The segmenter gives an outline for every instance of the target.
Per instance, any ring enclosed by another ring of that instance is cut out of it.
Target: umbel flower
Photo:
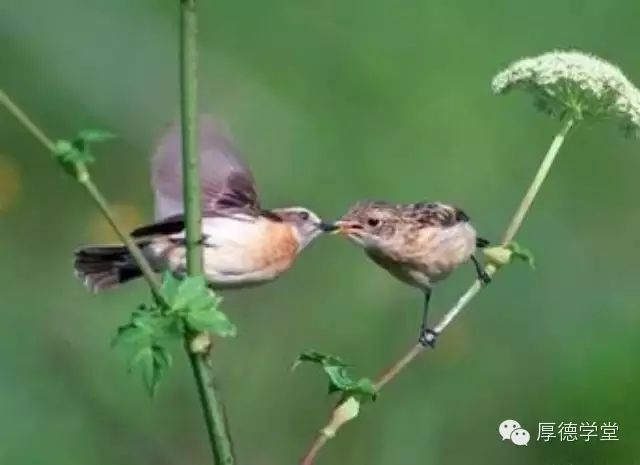
[[[640,136],[640,91],[617,67],[595,56],[577,51],[553,51],[535,57],[523,58],[513,63],[496,75],[492,82],[492,90],[498,94],[503,94],[517,87],[532,92],[537,106],[545,112],[561,117],[567,116],[577,120],[590,117],[612,117],[620,122],[623,129],[636,137]]]

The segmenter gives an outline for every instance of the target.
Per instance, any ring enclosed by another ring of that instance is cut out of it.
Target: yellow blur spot
[[[121,242],[114,230],[108,222],[99,212],[95,212],[90,220],[88,233],[90,241],[94,243],[104,243],[108,244]],[[119,225],[127,232],[129,232],[142,224],[142,216],[139,209],[133,205],[121,204],[111,205],[111,209]]]
[[[21,178],[19,170],[16,164],[8,155],[0,154],[0,214],[6,213],[10,208],[16,204],[21,188]]]

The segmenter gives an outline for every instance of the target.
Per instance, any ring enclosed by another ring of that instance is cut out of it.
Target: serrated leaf
[[[112,342],[112,347],[122,350],[126,354],[128,361],[128,371],[140,371],[146,389],[151,395],[155,394],[159,380],[171,365],[171,356],[165,346],[167,341],[178,338],[182,339],[184,332],[182,319],[176,315],[163,314],[157,306],[142,306],[131,314],[129,323],[120,327]]]
[[[307,362],[320,365],[329,379],[329,393],[341,392],[343,397],[350,396],[356,397],[362,401],[375,400],[377,393],[373,382],[368,378],[361,378],[354,380],[349,374],[347,368],[347,364],[339,357],[314,351],[308,351],[301,354],[293,365],[292,369],[295,369],[300,363]]]
[[[145,328],[141,328],[131,324],[119,327],[117,333],[117,334],[112,338],[111,347],[132,346],[144,345],[150,343],[150,334]]]
[[[305,351],[299,355],[297,359],[294,363],[294,369],[300,362],[310,362],[324,365],[325,364],[341,366],[346,367],[347,365],[340,357],[322,353],[317,351]]]
[[[161,295],[169,307],[166,311],[167,314],[175,314],[184,319],[191,330],[198,331],[210,331],[222,337],[234,337],[237,332],[236,328],[224,313],[217,309],[222,300],[209,289],[203,276],[189,277],[180,280],[169,274],[165,274],[161,288]]]
[[[195,331],[210,331],[222,337],[234,337],[237,332],[235,325],[233,325],[224,313],[217,310],[214,308],[202,307],[200,308],[193,309],[185,315],[185,319],[190,328]]]
[[[323,368],[330,380],[330,392],[341,391],[345,391],[350,389],[355,383],[350,377],[345,366],[328,365],[324,364]]]
[[[158,386],[163,376],[172,364],[172,358],[169,352],[163,346],[155,345],[151,345],[140,349],[130,361],[129,366],[129,371],[139,371],[146,389],[150,396],[153,397],[157,391]]]
[[[180,283],[177,294],[172,304],[172,306],[178,309],[182,309],[192,305],[192,303],[200,298],[205,297],[211,306],[215,306],[216,302],[209,295],[209,291],[207,288],[205,280],[203,276],[190,276],[183,279]]]
[[[160,292],[163,297],[167,302],[170,306],[176,297],[179,289],[180,283],[180,279],[176,278],[170,271],[164,271]]]

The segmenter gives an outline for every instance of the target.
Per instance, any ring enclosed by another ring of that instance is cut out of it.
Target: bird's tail
[[[483,238],[477,237],[476,240],[476,247],[480,248],[484,248],[488,246],[490,243],[490,241],[488,240]]]
[[[86,287],[93,292],[98,292],[116,287],[120,284],[136,278],[142,275],[141,271],[131,256],[127,248],[123,246],[90,246],[79,249],[75,252],[74,265],[76,276],[81,279]]]

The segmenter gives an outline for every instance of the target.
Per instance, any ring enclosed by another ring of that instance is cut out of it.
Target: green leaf
[[[180,284],[180,279],[176,278],[170,271],[164,271],[163,278],[160,290],[160,292],[163,297],[169,305],[172,305],[177,295]]]
[[[237,332],[236,328],[224,313],[214,308],[207,308],[193,309],[186,314],[185,319],[190,328],[195,331],[210,331],[222,337],[232,337],[236,336]]]
[[[204,298],[209,306],[213,307],[217,305],[216,299],[213,298],[210,294],[203,276],[187,276],[180,283],[177,294],[171,305],[177,309],[184,309],[193,306],[194,302],[200,300],[198,304],[200,306],[204,305],[200,299]]]
[[[512,257],[519,259],[525,262],[533,269],[535,269],[535,258],[532,252],[528,249],[521,247],[517,242],[512,242],[505,247],[512,252]]]
[[[298,358],[294,363],[293,370],[302,362],[309,362],[324,365],[333,365],[347,367],[347,365],[340,357],[322,353],[317,351],[306,351],[300,354]]]
[[[81,174],[86,172],[86,164],[93,162],[94,160],[93,156],[88,151],[79,150],[73,143],[66,140],[59,140],[54,144],[53,155],[60,166],[70,175],[76,179],[80,178]]]
[[[349,374],[347,369],[348,365],[339,357],[315,351],[308,351],[302,353],[294,363],[292,369],[294,369],[303,362],[307,362],[320,365],[329,379],[329,393],[340,392],[344,398],[351,396],[355,397],[362,402],[369,400],[375,400],[378,394],[373,382],[368,378],[361,378],[354,380]]]
[[[141,349],[132,359],[129,364],[130,370],[139,370],[142,376],[144,385],[151,397],[155,395],[160,381],[165,373],[172,366],[172,359],[170,354],[163,346],[153,345]]]
[[[166,343],[175,339],[182,339],[184,332],[184,323],[178,315],[171,315],[163,313],[158,306],[143,306],[131,314],[130,320],[127,324],[120,327],[112,341],[112,347],[122,350],[126,354],[129,371],[137,371],[141,373],[144,385],[150,395],[154,394],[161,378],[171,365],[171,357],[166,347]]]
[[[161,288],[161,295],[169,306],[165,313],[177,315],[183,318],[192,331],[210,331],[222,337],[234,337],[237,332],[236,328],[224,313],[218,309],[221,299],[209,289],[203,276],[187,277],[181,280],[166,272]]]
[[[148,345],[151,340],[149,332],[146,329],[137,327],[129,324],[130,325],[121,326],[118,330],[116,335],[112,340],[111,347],[133,346]]]
[[[88,129],[82,130],[71,140],[62,139],[55,142],[53,152],[53,156],[66,172],[78,180],[87,175],[86,166],[96,160],[90,150],[90,145],[93,143],[106,141],[114,138],[114,135],[106,131],[95,129]]]

